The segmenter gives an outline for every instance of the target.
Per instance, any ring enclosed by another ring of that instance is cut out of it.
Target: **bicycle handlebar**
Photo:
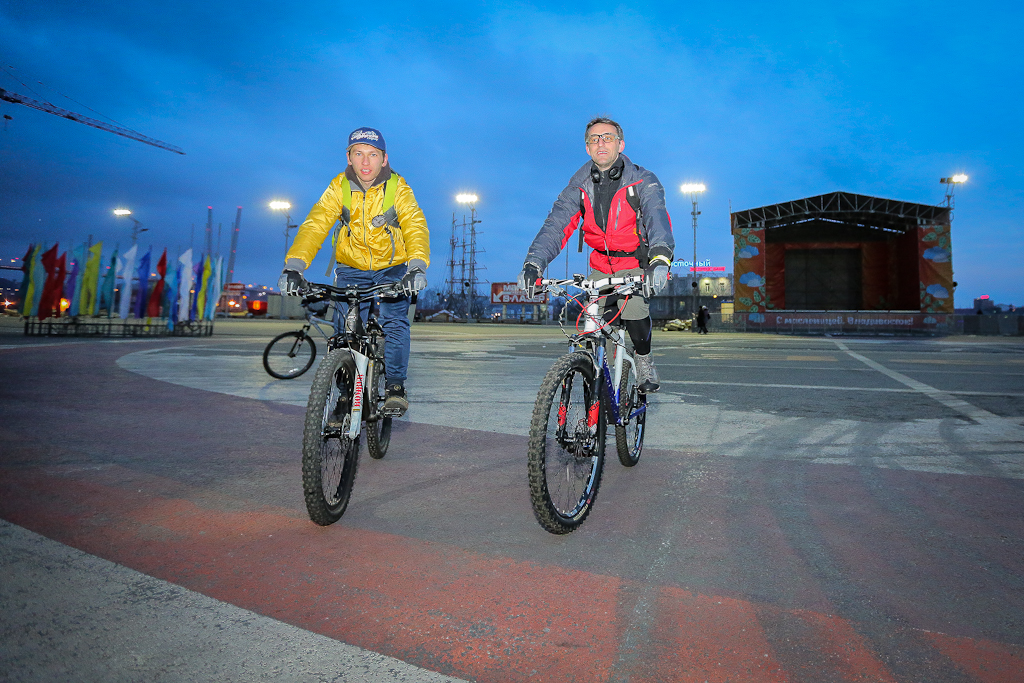
[[[366,301],[379,295],[396,297],[405,295],[401,282],[390,282],[362,287],[358,286],[348,286],[340,287],[318,283],[308,282],[306,288],[301,292],[303,305],[329,299],[335,301],[347,301],[351,303]]]
[[[573,286],[592,294],[611,287],[615,288],[617,293],[629,293],[637,290],[643,281],[643,275],[639,275],[603,278],[599,280],[587,280],[582,274],[576,274],[570,279],[538,279],[538,284],[547,290],[564,288],[566,286]]]

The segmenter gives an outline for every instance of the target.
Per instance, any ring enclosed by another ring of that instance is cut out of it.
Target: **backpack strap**
[[[649,264],[649,245],[643,230],[642,215],[642,211],[639,193],[637,190],[638,183],[634,183],[626,188],[626,199],[636,216],[635,230],[639,243],[637,249],[633,255],[637,258],[640,268],[646,269]]]
[[[584,231],[581,223],[579,228],[578,245],[578,253],[582,253],[584,245]],[[581,196],[580,203],[580,212],[581,220],[585,218],[585,191],[580,187]]]

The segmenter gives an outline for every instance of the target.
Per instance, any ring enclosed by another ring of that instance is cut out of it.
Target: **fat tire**
[[[278,379],[292,379],[300,376],[311,368],[317,356],[316,346],[312,338],[303,331],[290,331],[278,335],[268,343],[263,352],[263,365],[267,373]],[[278,360],[282,357],[288,357],[294,348],[304,348],[308,344],[309,354],[303,366],[298,367],[281,365]]]
[[[370,456],[375,459],[381,459],[386,455],[390,442],[392,427],[392,417],[380,417],[375,421],[366,423],[366,435],[367,449]],[[374,378],[371,386],[367,386],[367,396],[366,405],[368,410],[379,415],[385,399],[384,390],[386,383],[386,370],[383,363],[379,363],[374,369]]]
[[[620,463],[626,467],[633,467],[638,463],[641,455],[644,440],[647,414],[645,410],[633,418],[627,426],[615,425],[615,435],[617,452]],[[636,391],[636,381],[635,372],[631,364],[624,365],[619,387],[619,411],[620,419],[628,415],[641,405],[646,407],[647,401],[646,394]]]
[[[324,436],[329,422],[336,425],[350,414],[356,368],[351,353],[346,349],[338,349],[327,354],[317,369],[313,381],[307,406],[303,435],[302,478],[304,497],[310,520],[323,527],[338,521],[344,513],[350,498],[358,466],[359,438],[353,440],[343,436]],[[331,490],[325,494],[324,459],[336,453],[341,462],[332,463],[342,467],[336,485],[333,480],[327,485]]]
[[[597,433],[589,447],[591,459],[589,475],[573,509],[562,511],[552,500],[547,475],[548,462],[557,459],[569,467],[574,463],[582,463],[584,458],[577,458],[562,448],[549,431],[553,404],[556,408],[555,417],[557,430],[557,407],[561,402],[566,379],[570,381],[570,403],[576,389],[581,390],[582,418],[585,425],[590,406],[602,399],[601,383],[596,376],[590,356],[583,352],[575,352],[558,359],[544,377],[536,400],[531,423],[528,450],[528,477],[532,507],[537,520],[544,529],[553,534],[567,534],[578,528],[590,513],[601,482],[605,445],[606,417],[602,405],[598,412]],[[574,492],[565,498],[569,502],[577,497]],[[580,388],[574,385],[579,381],[584,382]],[[572,418],[578,421],[580,417],[575,413]]]

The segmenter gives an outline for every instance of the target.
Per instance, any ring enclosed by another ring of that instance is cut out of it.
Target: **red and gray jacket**
[[[582,221],[583,240],[594,250],[590,257],[590,267],[607,274],[646,266],[648,260],[660,257],[669,264],[673,259],[674,243],[670,219],[665,206],[663,186],[653,173],[632,163],[625,155],[621,155],[624,165],[619,188],[612,199],[605,231],[596,224],[593,207],[595,188],[591,173],[595,166],[590,160],[576,172],[558,197],[542,227],[529,249],[525,262],[534,264],[541,272],[559,254]],[[639,200],[634,199],[641,217],[640,222],[629,198],[629,192],[636,193]]]

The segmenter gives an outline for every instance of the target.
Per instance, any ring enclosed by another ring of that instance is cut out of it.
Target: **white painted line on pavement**
[[[998,416],[957,398],[951,392],[945,392],[888,368],[873,360],[850,350],[843,342],[833,339],[832,341],[843,351],[853,358],[900,383],[935,400],[953,410],[979,423],[987,421],[998,421],[1002,419]]]

